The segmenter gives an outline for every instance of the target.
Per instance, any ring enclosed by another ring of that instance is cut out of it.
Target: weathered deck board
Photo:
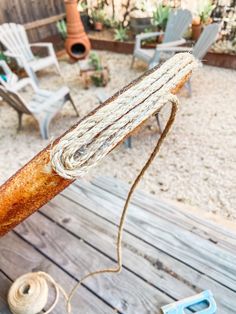
[[[235,305],[234,297],[235,293],[212,280],[203,274],[199,277],[199,272],[172,258],[168,255],[128,233],[125,233],[123,244],[123,262],[125,268],[140,276],[158,289],[163,291],[174,299],[181,299],[188,296],[193,295],[205,289],[211,289],[218,302],[218,308],[224,313],[231,313]],[[101,251],[102,246],[102,252],[112,258],[116,258],[114,239],[117,232],[117,227],[112,223],[107,221],[83,207],[60,195],[51,203],[42,209],[43,213],[84,240],[91,245]],[[99,214],[100,208],[96,208]]]
[[[11,314],[8,308],[7,303],[7,294],[9,289],[12,282],[0,271],[0,314]]]
[[[55,224],[38,213],[36,213],[31,218],[19,225],[16,229],[21,235],[24,238],[34,245],[47,256],[52,259],[75,278],[80,279],[90,271],[106,268],[115,264],[111,260],[83,241],[81,241]],[[85,285],[89,287],[94,293],[123,313],[160,313],[158,309],[165,304],[171,302],[170,298],[153,287],[149,284],[125,269],[120,274],[113,276],[110,274],[96,277],[85,282]],[[104,248],[101,245],[101,250]]]
[[[233,261],[235,257],[234,254],[220,247],[209,241],[207,241],[199,236],[181,228],[177,223],[171,223],[163,218],[157,216],[151,212],[147,212],[134,204],[130,204],[129,209],[129,214],[127,219],[126,228],[127,231],[169,254],[174,258],[180,260],[191,267],[200,271],[209,277],[236,291],[236,265]],[[96,213],[99,211],[99,215],[115,223],[119,221],[120,211],[125,201],[105,191],[101,194],[101,189],[92,185],[78,182],[80,189],[73,185],[66,191],[67,197],[76,198],[82,206],[86,207]]]
[[[218,306],[218,312],[224,314],[236,313],[236,268],[235,264],[236,250],[235,235],[212,224],[209,224],[202,220],[155,199],[142,192],[138,191],[135,195],[129,208],[123,242],[123,259],[124,267],[122,273],[118,275],[103,275],[86,281],[84,286],[79,289],[74,299],[74,313],[99,314],[160,314],[160,307],[175,300],[190,296],[209,288],[213,293]],[[0,239],[0,314],[9,314],[6,309],[6,295],[11,281],[26,272],[41,270],[48,272],[68,291],[85,274],[90,271],[113,265],[116,258],[115,249],[115,240],[117,232],[117,225],[127,191],[127,186],[114,179],[100,178],[91,183],[78,181],[49,203],[10,233]],[[64,313],[65,309],[63,298],[53,313]]]
[[[132,198],[132,203],[142,208],[144,208],[148,211],[154,212],[158,216],[159,216],[188,230],[199,235],[204,238],[210,240],[214,241],[218,246],[224,247],[228,249],[232,249],[232,252],[235,252],[236,242],[236,233],[233,233],[222,227],[220,227],[214,223],[213,223],[208,220],[207,221],[193,214],[189,211],[184,211],[174,205],[167,202],[164,202],[153,196],[146,193],[141,190],[136,190]],[[125,200],[129,189],[129,185],[116,179],[109,177],[98,177],[93,180],[92,184],[98,186],[99,188],[104,190]],[[77,182],[74,183],[77,185]]]
[[[0,250],[1,254],[0,259],[0,268],[6,273],[10,275],[12,280],[14,280],[19,276],[27,272],[42,270],[49,273],[59,283],[63,286],[66,291],[69,291],[76,283],[76,281],[53,262],[43,255],[39,253],[38,248],[37,250],[17,236],[17,235],[12,232],[4,236],[0,241]],[[113,309],[108,306],[93,294],[83,287],[82,287],[75,296],[73,300],[73,304],[74,308],[79,309],[81,313],[92,314],[97,313],[101,314],[116,313]],[[64,301],[62,297],[53,313],[61,314],[65,312]],[[4,285],[2,290],[0,285],[0,295],[6,293],[6,289]],[[6,313],[0,311],[1,314],[6,314]],[[41,232],[44,232],[42,227]]]

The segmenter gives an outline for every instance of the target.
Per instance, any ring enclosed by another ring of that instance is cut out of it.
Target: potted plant
[[[156,27],[157,31],[165,31],[167,23],[171,9],[169,6],[165,6],[161,4],[157,6],[153,12],[152,20],[152,24]],[[158,42],[161,43],[163,39],[163,35],[160,35],[158,38]]]
[[[80,14],[81,20],[83,24],[85,31],[88,32],[91,28],[90,18],[88,12],[88,8],[87,1],[85,0],[79,0],[78,5],[77,7]]]
[[[103,28],[103,24],[106,16],[104,10],[102,9],[93,9],[91,13],[91,17],[94,25],[94,29],[98,31],[101,31]]]
[[[123,42],[128,39],[127,28],[123,28],[121,25],[116,29],[115,30],[114,39],[117,41]]]
[[[80,74],[85,89],[87,89],[92,82],[96,87],[106,86],[110,78],[109,76],[109,72],[108,67],[103,65],[101,61],[101,59],[97,53],[93,52],[91,52],[88,59],[86,60],[80,61]]]
[[[192,38],[195,42],[199,38],[202,31],[203,26],[211,23],[212,21],[211,17],[210,17],[212,12],[215,7],[215,5],[213,5],[211,1],[205,2],[203,6],[199,8],[197,16],[194,17],[192,23]]]
[[[197,16],[193,18],[192,23],[192,38],[194,41],[198,41],[197,40],[200,36],[202,30],[202,26],[200,17],[198,16]]]
[[[130,27],[134,34],[137,34],[143,32],[145,29],[150,28],[151,24],[151,20],[152,8],[148,0],[144,0],[140,2],[142,3],[137,3],[136,6],[130,9]]]
[[[62,20],[58,21],[56,24],[57,29],[62,39],[65,40],[67,36],[67,27],[66,22],[63,18]]]

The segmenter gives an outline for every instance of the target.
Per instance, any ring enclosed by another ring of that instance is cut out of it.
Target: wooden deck
[[[118,275],[103,275],[88,280],[78,291],[73,301],[74,313],[93,314],[110,314],[114,313],[131,314],[152,314],[161,313],[160,307],[179,299],[193,295],[208,288],[213,292],[220,314],[232,314],[236,312],[236,235],[208,222],[176,208],[138,190],[133,198],[130,206],[126,223],[123,244],[123,271]],[[0,313],[9,314],[6,303],[6,296],[11,282],[19,276],[27,272],[42,270],[48,272],[68,291],[84,275],[90,271],[113,265],[115,257],[115,249],[114,245],[117,231],[117,225],[128,187],[124,184],[110,178],[98,178],[91,183],[78,181],[10,233],[0,239]],[[62,299],[53,313],[65,313],[64,303]]]

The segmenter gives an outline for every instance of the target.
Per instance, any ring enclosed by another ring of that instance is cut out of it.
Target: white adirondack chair
[[[71,97],[69,89],[67,87],[63,87],[58,90],[54,92],[40,89],[37,86],[31,78],[24,78],[19,81],[16,75],[17,82],[13,85],[11,81],[6,81],[1,79],[2,86],[0,86],[0,97],[13,108],[17,111],[19,124],[17,129],[20,130],[22,126],[22,115],[27,114],[32,115],[37,121],[39,125],[41,135],[44,139],[48,139],[48,133],[49,125],[53,117],[59,112],[66,101],[70,101],[78,117],[79,115],[78,111]],[[20,95],[20,94],[16,92],[30,84],[33,89],[34,93],[30,101],[26,102]],[[6,78],[7,76],[11,77],[13,73],[5,63],[4,67],[7,73]]]
[[[10,57],[15,58],[19,66],[24,68],[28,75],[37,83],[37,78],[35,72],[36,72],[49,66],[55,65],[58,72],[61,75],[59,64],[53,47],[52,43],[36,43],[30,44],[24,27],[19,24],[10,23],[6,23],[0,26],[0,41],[6,49],[5,54]],[[31,49],[31,47],[47,48],[48,52],[48,57],[39,58],[35,57]]]

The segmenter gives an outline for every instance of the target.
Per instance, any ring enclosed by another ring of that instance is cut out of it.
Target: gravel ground
[[[166,141],[159,156],[154,162],[140,184],[141,188],[164,199],[174,200],[203,210],[208,213],[216,214],[229,220],[236,221],[236,131],[235,126],[236,114],[235,110],[236,88],[236,71],[206,66],[204,66],[194,73],[192,80],[193,96],[189,98],[186,90],[182,90],[179,96],[181,105],[173,131]],[[37,124],[32,117],[25,116],[23,122],[23,130],[17,134],[17,116],[14,110],[4,103],[0,103],[0,184],[3,182],[30,159],[50,141],[40,139]],[[132,149],[128,149],[122,144],[100,163],[88,176],[107,175],[113,176],[130,183],[143,165],[156,142],[159,135],[155,119],[151,118],[135,136],[133,136]],[[54,89],[65,84],[69,87],[82,117],[99,104],[96,98],[97,89],[93,87],[88,90],[84,90],[79,78],[77,65],[69,64],[66,57],[60,59],[61,68],[65,82],[51,69],[40,73],[40,83],[43,88]],[[131,56],[105,52],[99,52],[110,68],[111,80],[105,90],[108,95],[112,95],[116,91],[143,73],[145,69],[144,65],[138,62],[133,70],[130,69]],[[77,120],[69,102],[52,122],[50,129],[51,140],[59,135]],[[163,124],[165,114],[160,117]],[[28,96],[31,91],[26,91]]]

